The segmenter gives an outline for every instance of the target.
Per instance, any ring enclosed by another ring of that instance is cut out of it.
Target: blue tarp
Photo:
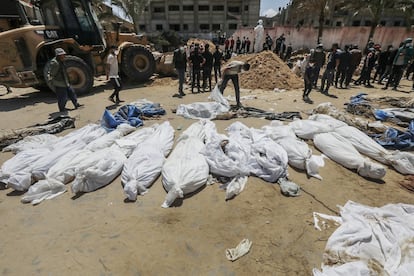
[[[110,131],[114,129],[119,125],[123,123],[126,123],[134,127],[138,127],[143,125],[142,116],[151,117],[157,115],[163,115],[167,112],[158,105],[154,104],[144,104],[141,109],[134,105],[125,105],[119,108],[119,110],[112,115],[106,108],[101,121],[101,125]]]
[[[414,148],[414,120],[410,122],[407,132],[404,132],[399,130],[391,127],[386,130],[384,134],[376,135],[372,135],[373,139],[378,143],[386,148],[389,148],[401,150],[408,150]]]

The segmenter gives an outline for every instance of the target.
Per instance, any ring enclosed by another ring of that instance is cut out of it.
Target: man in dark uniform
[[[177,97],[181,98],[186,95],[183,91],[183,86],[185,78],[185,74],[187,65],[187,56],[183,45],[180,45],[179,49],[176,49],[174,52],[173,59],[173,63],[178,75],[179,82],[179,86],[178,93],[173,95],[173,97]]]
[[[322,77],[321,92],[326,95],[328,95],[328,93],[329,89],[333,82],[334,78],[335,71],[337,70],[339,63],[339,59],[338,46],[337,42],[332,45],[332,50],[329,55],[327,65]]]
[[[212,89],[211,86],[211,76],[213,64],[213,55],[209,50],[209,43],[205,44],[205,49],[202,55],[205,61],[203,67],[203,91],[206,92],[207,85],[207,81],[208,81],[209,87],[209,91],[213,90]]]
[[[194,50],[190,55],[188,60],[192,68],[192,77],[191,92],[194,93],[194,86],[197,85],[197,93],[200,93],[200,77],[201,69],[204,64],[205,60],[202,56],[199,51],[199,45],[197,42],[194,47]]]
[[[221,64],[224,59],[223,54],[219,49],[219,47],[220,46],[216,45],[216,49],[214,53],[213,54],[213,64],[215,77],[215,81],[216,85],[218,81],[218,77],[221,78]]]

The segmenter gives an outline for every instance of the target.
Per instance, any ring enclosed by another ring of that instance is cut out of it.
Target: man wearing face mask
[[[183,91],[183,86],[185,78],[185,74],[187,65],[187,56],[185,50],[184,45],[180,45],[179,49],[176,49],[174,52],[173,59],[173,63],[178,75],[179,82],[179,86],[178,93],[173,95],[173,97],[183,98],[182,97],[186,95]]]
[[[408,38],[404,41],[404,45],[399,48],[393,61],[393,67],[390,75],[386,84],[382,89],[385,90],[387,89],[391,82],[393,82],[393,90],[397,90],[397,88],[402,77],[404,68],[405,68],[412,57],[413,57],[414,53],[413,46],[413,42],[412,38]]]

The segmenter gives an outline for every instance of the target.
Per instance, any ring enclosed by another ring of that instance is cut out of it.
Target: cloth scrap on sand
[[[243,239],[237,246],[236,248],[226,249],[226,256],[228,260],[233,261],[234,261],[245,255],[249,252],[252,245],[252,242],[247,239]]]
[[[12,130],[2,130],[0,133],[0,150],[10,145],[19,141],[28,136],[30,136],[47,133],[48,134],[55,134],[60,132],[66,129],[75,127],[75,118],[66,115],[63,115],[50,119],[43,123],[41,123],[24,128]]]
[[[323,258],[322,270],[314,269],[312,274],[316,276],[335,275],[413,275],[414,267],[414,205],[404,204],[389,204],[382,207],[371,207],[349,201],[340,210],[341,217],[336,218],[334,222],[342,224],[328,239]],[[329,220],[329,216],[320,218]]]

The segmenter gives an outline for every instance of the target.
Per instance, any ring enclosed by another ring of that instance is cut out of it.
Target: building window
[[[352,26],[360,26],[361,22],[358,20],[356,20],[352,22]]]
[[[236,13],[240,13],[240,7],[236,6],[234,7],[228,7],[228,12]]]
[[[386,21],[382,20],[384,21],[380,21],[380,25],[382,26],[386,26]]]
[[[180,24],[170,24],[169,27],[170,30],[179,31],[180,31]]]
[[[169,7],[168,5],[168,10],[171,11],[179,11],[180,9],[179,5],[170,5]]]
[[[158,31],[162,31],[163,29],[163,25],[161,24],[156,24],[156,30]]]
[[[394,24],[394,26],[398,27],[396,26],[401,26],[401,21],[395,21]]]
[[[188,29],[188,24],[183,24],[183,29],[184,31],[188,31],[189,27]]]
[[[156,13],[164,13],[165,11],[165,7],[154,7],[153,12]]]
[[[366,20],[365,22],[365,26],[371,26],[371,21],[370,20]]]
[[[231,30],[236,30],[237,28],[237,24],[231,23],[229,24],[228,25],[228,29]]]
[[[337,28],[338,27],[342,26],[342,22],[341,21],[337,21],[336,24]]]
[[[247,11],[245,12],[249,11],[249,6],[247,5],[244,6],[244,11]]]
[[[207,5],[199,5],[198,10],[201,11],[209,11],[209,6]]]
[[[212,8],[213,11],[224,11],[224,6],[222,5],[213,5]]]
[[[220,24],[212,24],[212,31],[216,31],[220,30],[220,26],[221,28]]]
[[[146,29],[146,25],[144,24],[140,24],[139,26],[139,30],[145,31]]]
[[[199,26],[200,30],[204,30],[203,31],[211,29],[209,28],[209,24],[200,24]]]
[[[183,7],[183,11],[193,11],[193,5],[184,5]]]

